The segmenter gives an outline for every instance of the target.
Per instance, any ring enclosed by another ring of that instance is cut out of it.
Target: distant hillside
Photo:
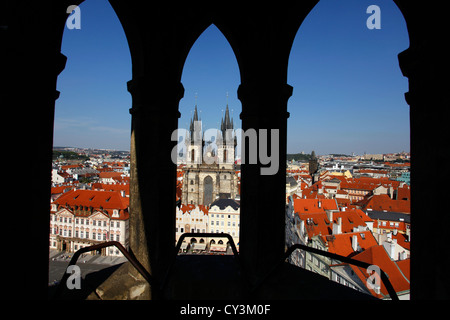
[[[53,149],[52,159],[54,160],[58,159],[71,160],[87,160],[90,158],[87,156],[83,155],[79,155],[75,152],[70,151],[54,150]]]
[[[296,154],[287,154],[287,159],[288,161],[292,160],[299,161],[306,161],[310,160],[311,156],[310,154],[304,154],[298,153]]]

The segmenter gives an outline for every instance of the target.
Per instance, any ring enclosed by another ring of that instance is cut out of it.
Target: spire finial
[[[198,94],[199,93],[195,92],[195,98],[194,96],[195,100],[195,105],[197,105],[197,102]]]
[[[228,101],[229,95],[227,90],[226,95],[226,103],[228,106]]]

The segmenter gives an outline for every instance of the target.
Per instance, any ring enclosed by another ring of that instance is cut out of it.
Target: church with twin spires
[[[227,103],[225,114],[221,121],[221,125],[217,132],[215,139],[217,148],[217,153],[209,142],[205,143],[201,122],[198,117],[197,106],[195,106],[194,114],[191,120],[187,136],[185,140],[186,146],[186,164],[184,172],[181,204],[189,204],[210,206],[216,199],[235,199],[238,194],[238,179],[235,172],[235,150],[237,143],[236,136],[234,130],[233,119],[230,118],[228,105]]]

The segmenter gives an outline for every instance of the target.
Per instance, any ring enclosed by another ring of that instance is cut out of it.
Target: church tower
[[[237,139],[234,130],[233,119],[230,118],[228,104],[227,104],[226,108],[225,117],[222,117],[220,130],[218,130],[217,137],[217,151],[218,158],[217,158],[220,169],[234,169],[235,154],[235,150],[237,143]]]
[[[194,115],[190,122],[189,133],[186,139],[187,154],[186,161],[187,165],[191,167],[198,167],[202,162],[203,139],[202,126],[201,120],[199,120],[197,109],[197,104],[194,111]]]
[[[222,119],[221,127],[217,131],[216,139],[217,151],[217,156],[213,154],[213,150],[210,145],[204,150],[205,146],[201,121],[198,116],[197,106],[195,106],[194,116],[191,120],[188,134],[185,140],[187,150],[186,165],[184,170],[182,196],[181,203],[184,204],[203,205],[208,206],[216,200],[222,198],[235,199],[238,193],[237,178],[235,171],[235,149],[237,144],[237,140],[234,131],[233,121],[230,117],[228,105],[227,105],[225,115]],[[206,160],[211,159],[211,154],[215,161],[211,162]],[[211,153],[210,157],[207,153]]]
[[[318,169],[319,169],[318,160],[315,154],[314,149],[311,153],[311,157],[309,161],[309,172],[312,178],[312,182],[313,184],[318,181],[319,176]]]

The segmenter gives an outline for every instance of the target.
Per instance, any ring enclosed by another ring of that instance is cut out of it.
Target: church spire
[[[227,103],[226,109],[224,123],[224,127],[225,131],[227,129],[233,129],[233,127],[230,119],[229,110],[228,104]]]
[[[200,121],[198,120],[197,105],[195,105],[195,107],[193,119],[194,123],[196,121]]]
[[[197,93],[195,93],[195,103],[194,114],[190,121],[189,132],[190,139],[191,143],[192,144],[199,139],[199,135],[201,140],[201,134],[202,136],[201,129],[201,120],[199,119],[197,107]],[[200,132],[197,131],[201,130],[200,131]]]
[[[199,119],[197,109],[197,101],[198,95],[196,91],[195,96],[195,107],[193,119],[192,121],[195,122],[195,121],[199,121]]]

